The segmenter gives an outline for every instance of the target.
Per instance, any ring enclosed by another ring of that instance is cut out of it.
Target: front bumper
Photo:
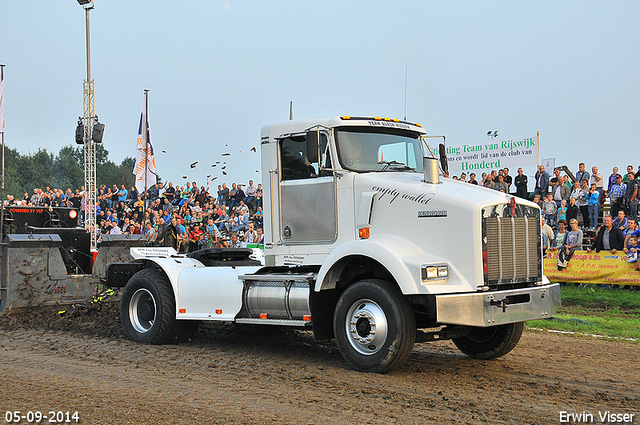
[[[560,285],[556,283],[547,285],[521,289],[489,292],[483,292],[462,294],[436,295],[437,322],[443,324],[462,325],[466,326],[485,327],[531,320],[548,318],[557,311],[561,304]]]

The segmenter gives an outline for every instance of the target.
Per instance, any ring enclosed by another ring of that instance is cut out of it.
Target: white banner
[[[502,169],[506,167],[511,171],[510,175],[517,175],[516,170],[520,167],[537,166],[537,147],[535,138],[526,138],[519,140],[494,141],[478,144],[464,144],[460,146],[446,146],[450,177],[459,176],[464,172],[468,175],[473,172],[479,177],[483,172],[488,173],[494,170]],[[440,155],[437,146],[433,154]]]

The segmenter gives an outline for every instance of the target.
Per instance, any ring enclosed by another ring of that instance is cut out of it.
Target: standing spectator
[[[222,194],[221,192],[223,202],[226,207],[229,207],[229,195],[230,191],[226,184],[227,183],[223,183],[222,188]]]
[[[633,170],[633,166],[632,165],[628,165],[627,168],[627,170],[623,177],[623,182],[626,183],[631,179],[631,180],[635,178],[635,174]],[[630,174],[633,174],[633,177],[630,177]]]
[[[175,204],[176,194],[176,190],[173,186],[172,182],[168,182],[168,186],[165,190],[165,197],[171,204]]]
[[[493,189],[494,185],[493,179],[493,175],[492,174],[488,174],[485,179],[483,186],[490,189]]]
[[[118,202],[124,202],[126,203],[128,196],[128,192],[125,185],[123,184],[122,183],[121,188],[118,193]]]
[[[532,194],[532,198],[536,194],[540,194],[541,196],[545,196],[548,190],[549,182],[549,176],[545,169],[543,165],[538,166],[538,171],[535,176],[536,182],[535,190]]]
[[[527,176],[523,174],[522,167],[517,169],[518,174],[515,178],[514,182],[516,189],[516,195],[521,198],[525,199],[529,199],[527,186],[528,184],[528,180]]]
[[[570,223],[572,219],[576,219],[577,220],[580,210],[577,204],[576,203],[576,198],[572,196],[570,199],[570,203],[567,207],[566,216],[566,220]]]
[[[235,207],[236,201],[236,195],[238,190],[237,187],[236,183],[232,183],[232,187],[229,191],[229,211],[233,211]]]
[[[567,214],[568,208],[567,203],[564,199],[563,201],[562,199],[561,204],[558,208],[557,213],[558,223],[560,220],[564,220],[566,225],[567,219]]]
[[[626,191],[626,184],[622,182],[622,177],[618,173],[615,177],[616,183],[610,187],[609,192],[608,190],[611,206],[611,215],[613,216],[617,215],[619,210],[624,210],[624,202]]]
[[[262,185],[260,184],[258,184],[256,192],[256,204],[255,202],[256,210],[258,207],[262,207],[262,202],[263,192]]]
[[[553,195],[553,199],[555,202],[557,207],[559,207],[562,201],[568,202],[571,194],[571,190],[568,185],[565,184],[563,179],[560,175],[560,170],[556,170],[556,176],[554,179],[552,191]]]
[[[589,191],[585,197],[588,203],[589,215],[589,219],[591,230],[595,230],[597,228],[599,208],[600,204],[599,200],[600,196],[600,193],[597,189],[596,183],[592,183]]]
[[[511,175],[509,175],[509,168],[505,167],[503,170],[504,174],[504,181],[507,185],[507,189],[506,193],[510,193],[511,186],[513,182]]]
[[[611,192],[612,188],[617,182],[617,178],[622,176],[618,173],[618,167],[613,167],[612,172],[613,173],[609,176],[608,181],[607,192]]]
[[[571,195],[576,199],[576,204],[580,210],[583,220],[583,227],[587,229],[591,227],[589,213],[588,200],[587,202],[586,196],[589,191],[588,186],[588,182],[585,178],[581,182],[581,186],[577,184],[577,187]]]
[[[246,189],[245,194],[246,195],[243,199],[244,204],[246,204],[251,210],[255,210],[254,201],[255,201],[255,197],[257,190],[255,186],[253,184],[253,180],[249,180],[249,183]]]
[[[598,171],[598,167],[594,166],[592,168],[592,174],[589,181],[589,188],[593,184],[595,184],[596,188],[600,195],[600,199],[604,199],[604,178],[602,173]]]
[[[496,183],[494,184],[493,189],[497,191],[502,191],[500,192],[508,193],[508,187],[506,183],[504,181],[504,176],[502,175],[498,175],[497,179],[498,179]]]
[[[624,238],[622,232],[617,228],[613,226],[613,221],[611,215],[606,215],[603,220],[603,225],[599,230],[591,246],[587,251],[588,254],[593,250],[599,252],[602,250],[609,251],[613,254],[624,248]]]
[[[575,251],[582,249],[583,237],[583,233],[578,227],[578,223],[576,219],[570,220],[571,231],[565,233],[563,245],[559,252],[558,259],[558,270],[561,270],[567,267],[569,261],[572,257]]]
[[[475,184],[473,185],[478,185],[478,183],[475,178],[476,176],[476,174],[474,173],[470,173],[469,178],[469,179],[468,183]]]
[[[215,202],[215,204],[219,205],[223,205],[222,186],[220,185],[218,185],[217,196]]]
[[[551,228],[556,227],[556,220],[557,206],[553,199],[551,194],[547,194],[546,200],[543,205],[543,211],[545,216],[545,220]]]
[[[169,224],[166,225],[164,229],[164,235],[163,242],[164,240],[163,246],[168,247],[172,247],[177,250],[178,248],[178,234],[176,226],[177,226],[177,221],[175,217],[170,219]]]
[[[637,220],[638,210],[638,189],[639,181],[635,178],[635,174],[632,171],[627,174],[628,183],[627,181],[627,188],[625,196],[625,202],[627,206],[627,215],[631,218]]]
[[[585,169],[585,164],[580,162],[579,166],[579,170],[575,175],[577,186],[577,187],[581,187],[581,183],[583,179],[586,179],[588,182],[590,178],[590,174]]]

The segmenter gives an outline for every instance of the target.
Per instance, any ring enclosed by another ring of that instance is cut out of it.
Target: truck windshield
[[[422,143],[418,133],[399,129],[363,127],[341,127],[335,133],[336,143],[341,164],[346,169],[358,172],[393,171],[406,171],[423,172],[423,156]]]

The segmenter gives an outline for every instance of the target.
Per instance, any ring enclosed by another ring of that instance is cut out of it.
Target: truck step
[[[300,320],[278,319],[271,319],[249,318],[238,318],[235,322],[242,324],[251,324],[274,325],[284,326],[303,327],[311,327],[311,321]]]

